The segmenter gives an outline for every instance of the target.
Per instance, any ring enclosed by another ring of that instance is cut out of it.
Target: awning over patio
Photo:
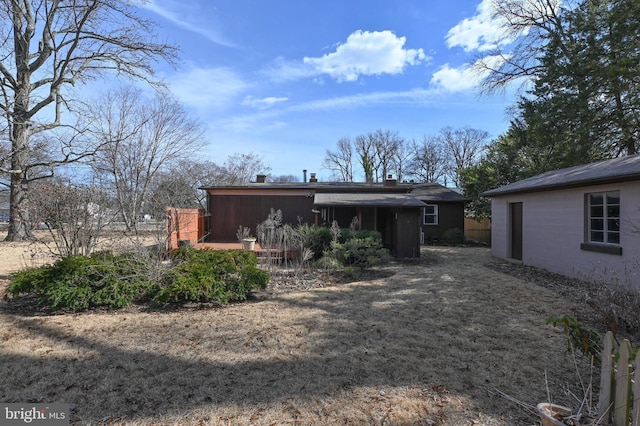
[[[423,207],[427,204],[410,194],[392,193],[316,193],[314,197],[314,206],[322,207],[327,206],[338,207],[342,206],[359,207]]]

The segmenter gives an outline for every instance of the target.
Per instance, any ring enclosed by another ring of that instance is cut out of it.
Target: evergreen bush
[[[152,300],[160,303],[207,302],[214,302],[225,304],[234,301],[245,300],[251,291],[267,287],[269,275],[257,267],[257,258],[252,252],[245,250],[195,250],[188,248],[182,248],[176,254],[175,259],[177,263],[167,275],[165,283]]]
[[[364,269],[381,264],[389,260],[389,254],[387,249],[383,246],[381,234],[376,231],[357,231],[343,230],[339,240],[331,243],[331,254],[344,266],[350,266]]]
[[[444,233],[444,238],[446,243],[449,244],[456,245],[463,244],[466,240],[464,233],[461,229],[457,228],[447,229]]]
[[[113,308],[124,308],[134,303],[158,302],[163,303],[182,303],[190,301],[211,301],[223,304],[233,301],[245,300],[252,290],[267,288],[269,275],[257,267],[257,259],[253,253],[245,250],[195,250],[185,246],[175,254],[174,263],[159,274],[149,270],[156,266],[151,258],[135,254],[114,255],[108,252],[95,253],[89,256],[68,256],[51,265],[23,270],[13,275],[5,297],[32,296],[38,305],[56,311],[69,311],[76,312],[98,307]]]
[[[38,305],[54,310],[79,311],[97,307],[122,308],[128,306],[133,302],[145,299],[154,284],[142,278],[146,275],[140,272],[147,266],[133,255],[114,255],[108,252],[98,252],[88,256],[74,255],[63,258],[51,265],[23,270],[13,275],[6,293],[15,297],[26,295],[34,296]]]

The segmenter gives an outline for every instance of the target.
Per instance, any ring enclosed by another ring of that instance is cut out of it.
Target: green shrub
[[[338,242],[344,243],[350,240],[355,238],[360,239],[370,239],[376,241],[382,242],[382,238],[379,231],[371,230],[352,230],[348,228],[342,230],[339,237]]]
[[[114,255],[107,252],[96,253],[90,256],[68,256],[49,266],[23,270],[13,275],[6,294],[14,297],[33,296],[38,305],[52,310],[81,311],[96,307],[123,308],[131,304],[154,301],[162,303],[196,301],[213,301],[223,304],[232,301],[245,300],[252,290],[267,288],[269,275],[257,267],[257,259],[252,252],[241,250],[219,251],[193,250],[184,246],[175,254],[173,267],[160,274],[149,273],[154,262],[149,258],[132,254]],[[151,281],[150,276],[160,277]]]
[[[334,256],[345,266],[351,266],[363,269],[377,265],[388,261],[389,257],[388,251],[383,246],[381,235],[378,231],[351,231],[343,233],[347,235],[347,239],[343,242],[336,242],[332,243],[332,251]]]
[[[457,228],[447,229],[444,233],[444,238],[446,243],[456,245],[463,244],[466,240],[464,233],[461,229]]]
[[[315,225],[300,225],[299,230],[305,238],[305,246],[312,250],[314,254],[313,260],[318,260],[322,257],[324,253],[329,247],[332,239],[331,230],[326,227],[322,227]]]
[[[100,252],[87,256],[68,256],[51,265],[21,271],[13,275],[6,293],[15,297],[26,295],[34,296],[38,305],[55,310],[80,311],[95,307],[121,308],[129,306],[132,302],[145,299],[153,284],[146,280],[139,278],[145,276],[139,272],[146,267],[142,261],[131,255],[123,255],[115,256],[108,252]]]
[[[162,303],[181,303],[191,301],[207,302],[211,301],[224,304],[234,301],[245,300],[250,292],[255,289],[265,289],[268,283],[268,274],[257,267],[257,258],[252,252],[244,250],[194,250],[187,248],[182,248],[177,252],[175,257],[176,265],[167,275],[165,283],[154,297],[154,301]]]
[[[560,316],[552,316],[547,319],[546,323],[562,329],[567,336],[567,351],[570,352],[574,349],[581,351],[585,356],[592,357],[599,365],[602,350],[603,348],[602,339],[600,335],[572,317],[567,315]]]

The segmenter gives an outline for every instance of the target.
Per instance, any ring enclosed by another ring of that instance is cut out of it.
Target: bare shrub
[[[62,258],[72,255],[88,255],[95,249],[106,226],[112,221],[113,217],[109,212],[110,197],[100,188],[94,185],[86,185],[60,180],[54,180],[49,182],[40,184],[37,190],[39,197],[39,202],[36,208],[37,215],[47,228],[53,240],[56,249],[49,248]]]

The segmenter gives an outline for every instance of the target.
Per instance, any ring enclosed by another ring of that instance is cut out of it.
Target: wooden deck
[[[253,251],[262,262],[269,262],[273,264],[280,263],[284,260],[284,252],[281,250],[275,250],[273,249],[269,251],[261,247],[256,241]],[[199,243],[192,245],[196,249],[221,250],[226,250],[243,249],[243,244],[236,242],[231,243],[219,242],[214,243]],[[290,260],[296,257],[297,253],[293,251],[289,251],[287,254],[287,259]]]

